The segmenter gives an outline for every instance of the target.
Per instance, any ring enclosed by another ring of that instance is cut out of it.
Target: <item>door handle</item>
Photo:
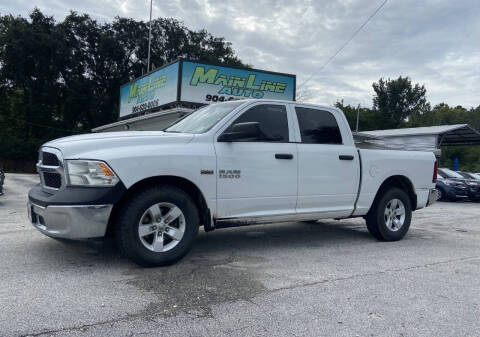
[[[275,154],[275,158],[278,159],[289,159],[289,160],[293,159],[293,154]]]
[[[339,159],[342,160],[353,160],[354,158],[354,156],[352,155],[339,155]]]

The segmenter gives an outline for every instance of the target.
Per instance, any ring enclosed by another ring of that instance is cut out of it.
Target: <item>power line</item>
[[[384,0],[376,9],[367,19],[351,36],[326,62],[316,71],[310,75],[307,79],[298,86],[297,85],[297,90],[299,89],[308,82],[317,74],[321,71],[346,47],[367,24],[383,7],[387,2],[389,0]]]

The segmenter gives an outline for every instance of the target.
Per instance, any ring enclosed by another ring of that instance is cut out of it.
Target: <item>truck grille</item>
[[[52,148],[45,147],[40,150],[39,155],[39,161],[37,164],[37,168],[43,188],[49,190],[58,190],[64,187],[64,170],[62,156],[60,151],[56,149]]]
[[[55,173],[43,172],[43,175],[45,186],[59,189],[61,186],[61,176],[59,173]]]
[[[57,157],[55,154],[48,152],[42,152],[42,161],[43,165],[52,166],[59,166],[59,162]]]
[[[480,187],[478,186],[470,186],[470,191],[473,192],[478,192],[480,189]]]

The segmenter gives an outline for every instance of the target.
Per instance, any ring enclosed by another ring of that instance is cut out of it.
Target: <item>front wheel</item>
[[[406,234],[410,226],[412,214],[412,208],[409,196],[403,190],[396,188],[391,188],[385,192],[375,200],[366,218],[367,228],[372,235],[379,240],[386,241],[397,241],[402,239]]]
[[[199,224],[199,215],[195,204],[187,193],[173,186],[156,186],[136,194],[126,202],[118,218],[116,238],[120,249],[124,254],[136,263],[146,267],[167,265],[176,262],[188,253],[198,232]]]
[[[447,196],[445,192],[442,188],[437,188],[438,195],[437,200],[440,201],[446,201],[447,197]]]

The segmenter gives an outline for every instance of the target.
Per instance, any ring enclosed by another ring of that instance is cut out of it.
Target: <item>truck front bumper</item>
[[[44,207],[34,204],[28,201],[28,215],[34,227],[44,234],[52,237],[56,237],[72,239],[79,239],[101,237],[105,235],[110,214],[114,205],[64,205],[56,206],[52,205]]]
[[[113,187],[104,187],[100,188],[88,187],[68,187],[53,193],[50,193],[43,190],[40,184],[32,188],[29,192],[27,205],[29,218],[35,228],[46,235],[54,237],[73,239],[80,239],[100,237],[105,236],[113,206],[121,199],[126,190],[123,184],[120,182]]]
[[[478,186],[469,186],[468,191],[468,196],[471,201],[476,201],[480,200],[480,187]]]

